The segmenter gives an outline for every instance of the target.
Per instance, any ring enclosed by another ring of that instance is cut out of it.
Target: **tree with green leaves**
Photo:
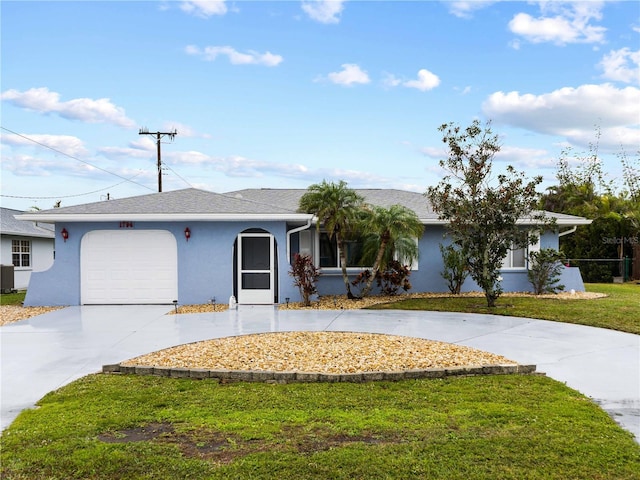
[[[640,236],[640,151],[635,158],[629,158],[623,149],[617,154],[622,167],[622,178],[614,182],[604,170],[602,160],[598,156],[597,141],[590,143],[589,152],[574,152],[569,148],[562,151],[558,162],[556,176],[557,184],[548,188],[546,192],[541,198],[540,205],[542,209],[560,213],[584,216],[593,220],[591,224],[579,227],[576,234],[560,237],[560,248],[573,265],[579,265],[583,279],[587,282],[611,282],[614,276],[624,276],[620,266],[624,257],[632,257],[637,240]],[[588,259],[611,259],[611,262],[595,262]],[[600,139],[599,128],[595,138]]]
[[[313,213],[317,218],[317,228],[324,227],[330,239],[335,238],[338,247],[342,274],[348,298],[353,300],[354,296],[351,291],[349,279],[347,273],[346,242],[354,232],[359,219],[359,214],[364,201],[363,197],[353,190],[347,187],[347,183],[343,181],[337,183],[324,180],[320,183],[311,185],[300,199],[299,204],[299,211],[307,213]]]
[[[444,269],[440,275],[447,281],[447,285],[450,293],[456,295],[460,294],[463,284],[469,273],[468,263],[466,254],[459,247],[454,244],[449,244],[445,246],[441,243],[439,247],[443,259]]]
[[[398,258],[410,264],[418,255],[418,249],[415,239],[420,238],[424,230],[424,226],[414,211],[402,205],[393,205],[387,208],[379,206],[371,206],[363,209],[360,226],[361,232],[366,232],[363,253],[363,262],[370,263],[373,259],[373,265],[371,273],[361,293],[363,297],[370,293],[373,282],[380,272],[384,271],[394,258]]]
[[[564,290],[565,286],[559,283],[562,270],[564,267],[562,263],[562,254],[555,249],[545,248],[537,251],[529,253],[530,266],[527,274],[529,282],[532,284],[534,295],[540,295],[548,293],[554,294],[561,290]]]
[[[483,126],[476,120],[464,129],[451,122],[438,127],[449,150],[448,159],[438,162],[448,173],[437,186],[428,188],[426,195],[438,217],[448,222],[448,233],[452,240],[467,256],[470,276],[484,292],[488,307],[494,307],[502,291],[499,271],[503,261],[510,249],[526,248],[536,242],[537,238],[521,226],[520,221],[524,219],[541,226],[550,223],[543,213],[535,210],[538,198],[536,187],[543,181],[540,176],[528,181],[522,172],[517,172],[510,164],[504,173],[499,174],[494,178],[492,169],[493,158],[500,149],[498,137],[493,134],[489,123]]]

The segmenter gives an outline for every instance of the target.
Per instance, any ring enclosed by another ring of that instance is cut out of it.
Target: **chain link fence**
[[[634,273],[634,268],[638,262],[634,262],[634,259],[627,257],[620,259],[566,259],[567,266],[580,268],[580,272],[585,283],[600,283],[625,282],[640,277],[640,272],[636,271]]]

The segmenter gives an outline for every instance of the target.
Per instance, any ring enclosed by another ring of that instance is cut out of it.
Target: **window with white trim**
[[[394,260],[398,261],[403,265],[408,265],[412,271],[417,271],[419,266],[418,257],[411,259],[412,260],[410,263],[408,258],[401,258],[396,251],[394,254]],[[415,243],[416,248],[419,254],[419,240],[417,237],[413,237],[412,241]]]
[[[28,240],[12,240],[12,262],[15,267],[31,267],[31,242]]]
[[[335,236],[330,239],[328,233],[324,232],[319,232],[319,266],[322,268],[340,268],[340,253]],[[350,240],[345,242],[346,251],[347,267],[356,267],[360,266],[360,262],[362,255],[362,240]]]
[[[523,248],[510,249],[502,264],[502,269],[521,269],[528,268],[528,254],[531,252],[540,250],[540,236],[536,243],[527,247]]]
[[[526,255],[527,249],[525,248],[510,249],[502,263],[502,268],[508,269],[509,268],[526,268]]]

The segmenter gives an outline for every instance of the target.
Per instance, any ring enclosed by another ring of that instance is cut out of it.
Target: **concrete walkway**
[[[321,331],[354,331],[403,335],[461,344],[503,355],[522,364],[536,364],[539,371],[589,396],[640,441],[640,336],[584,326],[512,317],[456,313],[364,310],[318,311],[277,310],[272,307],[245,306],[227,312],[183,315],[165,315],[172,308],[165,306],[82,306],[62,309],[0,328],[1,392],[1,429],[6,428],[22,410],[30,408],[47,393],[88,374],[98,372],[104,364],[115,364],[138,355],[175,345],[212,338],[263,332],[300,330]]]

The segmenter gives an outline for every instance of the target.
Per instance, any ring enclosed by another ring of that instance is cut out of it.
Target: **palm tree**
[[[317,228],[323,225],[330,239],[335,237],[339,252],[340,263],[343,279],[349,300],[354,298],[350,288],[350,284],[347,273],[346,240],[352,232],[357,222],[358,214],[361,209],[364,199],[355,191],[347,187],[346,182],[342,181],[335,183],[324,180],[319,184],[314,184],[308,187],[307,191],[299,200],[299,210],[306,213],[312,213],[318,218]]]
[[[375,251],[375,258],[371,273],[361,294],[364,298],[370,292],[374,280],[380,271],[384,271],[388,263],[396,256],[411,262],[418,254],[418,248],[414,240],[421,237],[425,228],[413,210],[401,205],[393,205],[388,208],[373,206],[368,208],[361,221],[362,231],[369,232],[365,245],[365,253],[370,259]],[[377,250],[371,248],[372,245],[377,246]]]

